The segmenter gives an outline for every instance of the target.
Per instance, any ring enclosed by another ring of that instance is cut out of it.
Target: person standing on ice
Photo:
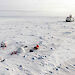
[[[38,50],[39,49],[39,45],[36,45],[32,50],[31,48],[29,52],[34,52],[34,50]]]
[[[2,48],[7,47],[6,42],[5,44],[2,40],[1,45]]]
[[[72,15],[68,16],[71,18],[72,18]]]
[[[36,51],[39,47],[39,45],[36,45],[34,48]]]

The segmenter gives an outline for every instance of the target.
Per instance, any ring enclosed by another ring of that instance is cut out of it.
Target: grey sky
[[[51,14],[57,13],[58,15],[59,13],[61,14],[65,14],[69,13],[67,14],[72,13],[74,14],[75,12],[74,7],[75,9],[75,0],[0,0],[0,10],[20,10],[29,11],[42,12],[46,14],[52,13]]]

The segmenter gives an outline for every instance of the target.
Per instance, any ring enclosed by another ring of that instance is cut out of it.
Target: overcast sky
[[[50,14],[62,14],[60,15],[65,14],[70,14],[70,13],[74,15],[75,15],[74,12],[75,14],[75,0],[0,0],[0,10],[20,10],[29,11],[33,11],[41,13]]]

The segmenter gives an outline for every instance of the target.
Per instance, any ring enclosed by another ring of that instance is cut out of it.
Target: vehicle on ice
[[[71,14],[70,16],[66,18],[66,22],[73,22],[74,20],[74,19]]]

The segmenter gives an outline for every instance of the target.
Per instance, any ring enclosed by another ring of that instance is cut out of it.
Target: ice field
[[[3,48],[0,47],[0,75],[75,75],[75,22],[65,22],[65,17],[0,17],[0,45],[2,41],[6,42],[7,46],[7,47],[3,49]],[[17,54],[10,55],[11,52],[15,51],[24,46],[28,46],[27,47],[22,49],[25,51]],[[39,45],[39,49],[34,51],[35,52],[29,52],[29,50],[33,48],[33,47],[37,45],[37,44]]]

